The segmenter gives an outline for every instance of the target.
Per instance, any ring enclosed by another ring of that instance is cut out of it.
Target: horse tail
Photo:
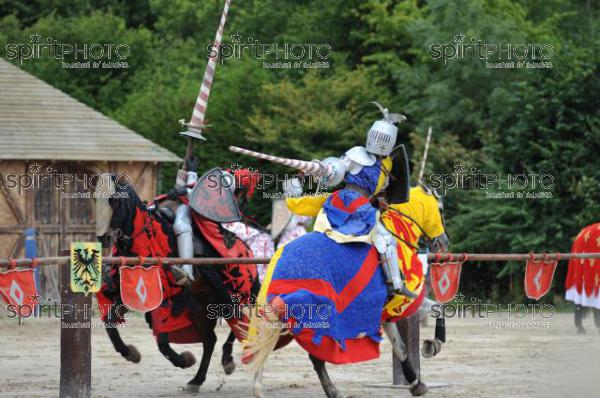
[[[273,313],[260,313],[257,311],[253,311],[249,316],[249,325],[241,330],[244,338],[242,362],[248,366],[249,370],[255,373],[260,370],[263,369],[269,356],[274,350],[281,337],[290,333],[288,329],[282,327],[278,317],[275,315],[278,311],[273,311]],[[270,306],[274,307],[273,302]]]

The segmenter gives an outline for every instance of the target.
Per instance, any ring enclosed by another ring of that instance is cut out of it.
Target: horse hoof
[[[134,345],[127,345],[128,352],[125,358],[127,360],[134,363],[139,363],[141,360],[141,355],[140,353]]]
[[[228,362],[223,364],[223,368],[226,375],[230,375],[235,372],[236,366],[236,365],[234,361],[232,360]]]
[[[422,354],[424,358],[430,358],[436,355],[441,351],[441,347],[442,345],[440,341],[436,339],[426,339],[423,343],[422,350]]]
[[[410,388],[410,391],[411,395],[416,396],[420,396],[425,395],[428,391],[429,388],[423,383],[419,380],[417,384]]]
[[[189,351],[185,351],[180,354],[183,361],[182,367],[183,369],[188,368],[192,366],[196,363],[196,359],[194,355],[190,352]]]
[[[190,393],[196,394],[199,393],[200,386],[195,384],[185,384],[187,385],[183,387],[183,391]]]

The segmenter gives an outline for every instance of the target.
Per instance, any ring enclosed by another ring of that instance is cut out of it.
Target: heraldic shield
[[[161,305],[163,298],[163,292],[160,274],[160,268],[156,266],[145,267],[141,266],[136,266],[132,267],[120,267],[120,288],[122,301],[129,309],[141,312],[149,312]]]
[[[102,265],[102,245],[98,242],[71,242],[70,258],[70,280],[71,290],[74,292],[84,293],[86,296],[90,293],[95,293],[99,291],[102,283],[101,273]]]
[[[538,300],[546,294],[550,289],[557,264],[557,261],[546,261],[544,260],[536,261],[531,257],[527,262],[524,282],[525,288],[525,292],[528,298]]]
[[[26,305],[32,307],[39,302],[39,296],[37,293],[33,269],[26,269],[22,270],[10,270],[4,273],[0,273],[0,298],[8,304],[16,306],[24,306]]]
[[[440,303],[444,304],[453,300],[458,290],[460,282],[460,277],[462,266],[462,262],[448,262],[446,263],[433,263],[430,265],[431,281],[431,286],[434,292],[436,298]]]
[[[233,192],[235,185],[235,177],[217,167],[208,171],[199,178],[190,196],[189,203],[190,207],[198,214],[212,221],[219,223],[235,222],[241,220],[241,214],[234,196]]]

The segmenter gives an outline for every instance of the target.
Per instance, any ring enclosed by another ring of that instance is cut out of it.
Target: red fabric
[[[147,267],[139,266],[133,267],[120,267],[120,292],[123,303],[130,309],[144,313],[155,309],[162,303],[163,295],[160,272],[160,268],[156,266]]]
[[[272,281],[269,286],[269,294],[288,294],[303,289],[317,295],[326,297],[335,303],[337,312],[343,312],[364,289],[369,283],[378,266],[378,252],[374,249],[369,251],[362,267],[353,277],[339,294],[335,290],[331,284],[324,280],[311,279],[277,280]]]
[[[332,195],[331,204],[335,207],[348,213],[352,213],[365,204],[369,203],[369,201],[366,197],[362,196],[354,200],[347,206],[341,198],[340,198],[339,194],[341,190],[338,191],[335,191]]]
[[[162,229],[161,223],[148,215],[147,212],[137,209],[133,222],[134,230],[132,234],[133,241],[131,251],[138,256],[147,257],[167,257],[171,251],[167,235]]]
[[[594,297],[598,295],[600,284],[600,260],[596,259],[573,259],[569,261],[568,271],[564,287],[568,290],[574,286],[579,294],[584,294],[589,297]],[[600,223],[596,223],[588,226],[583,229],[576,238],[573,244],[571,253],[596,253],[600,252]]]
[[[246,196],[249,200],[253,195],[256,187],[260,181],[261,177],[258,171],[254,170],[252,171],[248,169],[238,169],[234,171],[235,181],[236,186],[246,188],[247,190]]]
[[[335,364],[341,364],[354,363],[368,361],[379,358],[380,352],[379,347],[379,343],[367,337],[346,340],[346,348],[344,351],[341,347],[335,340],[328,336],[324,336],[319,345],[313,343],[314,330],[310,329],[302,329],[300,333],[294,336],[295,340],[308,352],[318,358],[324,361]]]
[[[447,262],[445,263],[433,263],[430,265],[431,281],[431,286],[437,300],[443,304],[453,300],[457,292],[459,287],[462,262]]]
[[[182,287],[175,284],[175,278],[167,265],[160,268],[161,283],[163,291],[163,304],[151,312],[152,320],[153,332],[155,336],[162,333],[169,333],[169,341],[175,343],[188,343],[201,342],[200,336],[196,332],[188,315],[189,309],[184,310],[180,315],[176,316],[172,315],[172,298],[181,293]],[[190,340],[182,341],[176,341],[173,339],[180,335],[186,336]]]
[[[551,286],[554,274],[558,261],[550,261],[546,262],[542,260],[538,261],[528,260],[526,266],[525,278],[524,279],[525,292],[528,298],[538,300],[548,292]]]
[[[413,315],[417,312],[423,301],[426,295],[426,289],[424,288],[425,278],[423,272],[423,266],[417,254],[417,249],[409,246],[398,240],[397,248],[399,263],[407,286],[415,291],[419,286],[423,286],[418,296],[414,299],[406,298],[405,302],[401,302],[391,308],[400,309],[400,315],[390,314],[385,308],[383,312],[382,320],[388,322],[395,322]],[[418,244],[418,237],[415,231],[415,225],[413,221],[394,212],[389,211],[384,214],[384,217],[392,221],[393,225],[394,233],[415,246]]]
[[[37,301],[33,301],[32,296],[37,297],[37,293],[34,276],[34,271],[31,269],[25,269],[21,270],[15,269],[0,274],[0,298],[8,304],[16,306],[29,306],[31,310],[36,303],[37,305]]]
[[[202,234],[219,254],[223,257],[236,258],[244,258],[253,257],[251,250],[239,239],[232,234],[233,239],[229,240],[223,235],[222,230],[218,224],[204,218],[196,213],[193,213],[193,219]],[[221,273],[222,279],[228,294],[233,295],[240,298],[239,304],[250,304],[252,301],[252,288],[258,279],[257,264],[226,264]],[[244,338],[243,334],[248,328],[249,320],[245,315],[243,319],[229,318],[227,322],[238,340],[242,341]]]

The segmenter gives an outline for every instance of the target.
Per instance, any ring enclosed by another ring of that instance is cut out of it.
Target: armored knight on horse
[[[397,129],[394,124],[406,119],[402,115],[392,114],[378,105],[384,115],[383,119],[374,123],[368,134],[366,147],[353,147],[341,157],[309,162],[275,157],[235,147],[230,150],[294,167],[318,177],[323,186],[334,186],[344,181],[345,187],[330,194],[287,199],[288,207],[296,214],[316,217],[314,231],[298,238],[278,249],[269,265],[258,299],[258,310],[252,316],[245,358],[255,369],[255,397],[264,397],[261,384],[262,369],[268,355],[277,346],[285,345],[286,334],[268,324],[283,321],[294,338],[308,352],[328,398],[341,396],[327,375],[324,362],[340,364],[370,360],[379,357],[379,349],[381,321],[399,359],[413,395],[423,395],[428,389],[419,379],[407,359],[406,351],[394,322],[419,306],[424,296],[422,268],[412,247],[407,250],[405,244],[416,245],[420,235],[431,236],[433,249],[445,249],[448,245],[436,198],[423,187],[414,188],[415,203],[402,207],[409,199],[409,176],[408,163],[403,145],[395,148]],[[387,202],[378,196],[387,188]]]

